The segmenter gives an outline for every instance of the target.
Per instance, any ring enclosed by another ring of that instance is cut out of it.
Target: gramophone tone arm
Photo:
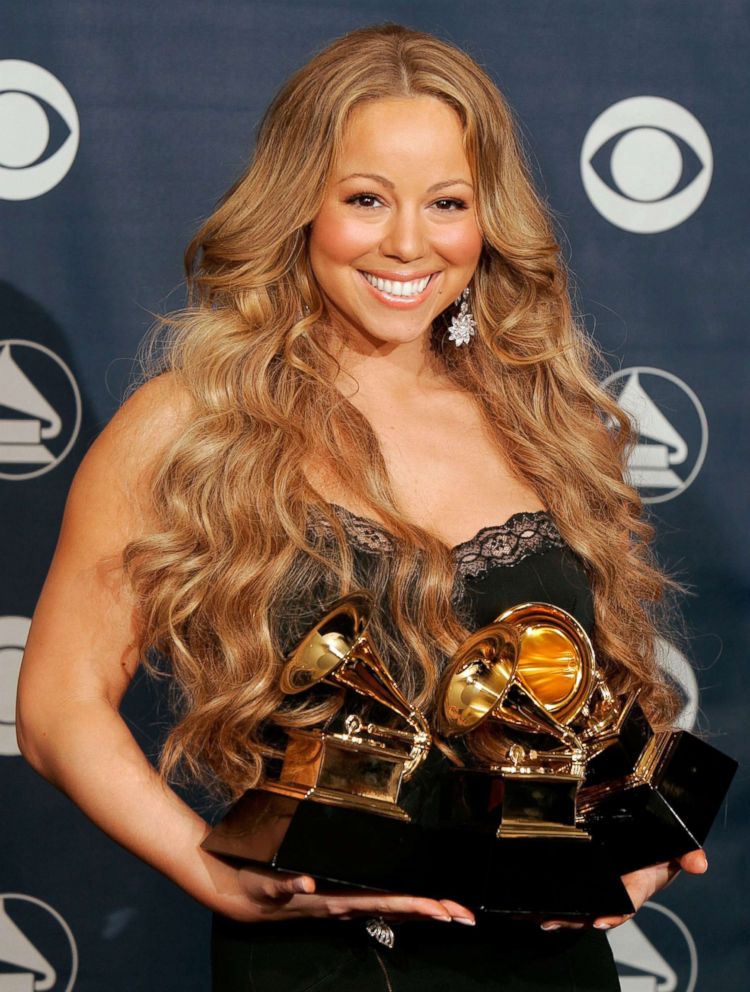
[[[585,748],[580,736],[568,727],[565,727],[566,732],[565,739],[566,743],[573,746],[576,752],[582,755],[585,754]]]
[[[395,738],[406,741],[413,742],[416,735],[412,732],[400,730],[393,728],[384,727],[376,724],[368,723],[362,727],[362,730],[371,736],[386,738]]]
[[[408,779],[428,755],[432,742],[431,733],[421,731],[412,737],[412,746],[409,758],[405,764],[404,769],[404,778]]]
[[[363,725],[359,724],[355,727],[347,722],[347,731],[354,733],[364,733],[371,737],[378,738],[385,740],[395,739],[407,742],[411,745],[409,755],[404,766],[404,777],[408,778],[428,754],[432,741],[431,735],[428,730],[420,727],[416,732],[412,732],[385,727],[371,723]]]
[[[568,749],[572,748],[574,752],[584,754],[586,749],[582,738],[570,727],[560,722],[542,708],[536,712],[530,711],[522,704],[517,703],[515,707],[516,719],[512,719],[514,711],[497,706],[490,714],[501,723],[510,727],[535,733],[545,733],[558,739]]]
[[[587,747],[591,752],[596,747],[600,750],[618,736],[625,722],[638,701],[641,692],[639,688],[618,699],[614,697],[603,677],[596,687],[601,689],[601,698],[598,706],[593,706],[587,715],[589,719],[589,723],[582,735]]]

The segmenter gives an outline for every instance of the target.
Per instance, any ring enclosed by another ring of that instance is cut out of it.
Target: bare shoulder
[[[67,499],[56,557],[69,555],[80,562],[85,556],[92,560],[112,556],[116,559],[126,544],[153,529],[150,494],[152,471],[191,422],[194,412],[188,392],[172,373],[165,373],[140,386],[121,406],[91,445],[78,468]]]
[[[127,398],[89,448],[76,473],[69,500],[73,507],[84,506],[89,517],[102,513],[111,517],[114,502],[118,504],[119,515],[124,519],[145,509],[150,470],[184,432],[194,416],[193,404],[187,390],[170,371],[155,377],[139,387]]]
[[[191,399],[186,388],[172,372],[166,372],[149,380],[135,390],[121,405],[95,443],[101,442],[103,446],[124,446],[126,451],[134,444],[144,454],[156,454],[178,437],[190,421],[194,413]]]

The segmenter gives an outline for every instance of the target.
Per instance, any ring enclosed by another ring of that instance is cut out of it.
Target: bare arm
[[[33,617],[19,681],[17,723],[20,749],[32,766],[64,792],[112,838],[157,868],[206,905],[231,913],[234,901],[242,902],[234,872],[198,847],[207,830],[204,821],[161,782],[118,713],[119,705],[138,664],[135,645],[137,634],[134,604],[121,569],[123,546],[150,524],[142,486],[143,471],[177,432],[184,414],[168,380],[161,379],[138,391],[122,408],[86,454],[71,487],[56,551]]]
[[[447,918],[472,915],[453,904],[411,897],[362,893],[330,895],[316,894],[313,879],[231,867],[199,848],[209,828],[170,788],[164,786],[119,714],[119,705],[138,666],[136,607],[122,570],[122,551],[129,541],[151,529],[146,484],[148,467],[184,427],[190,411],[167,376],[141,387],[124,405],[90,449],[79,468],[70,491],[56,551],[33,617],[18,686],[17,724],[20,750],[32,766],[73,800],[110,837],[167,876],[196,899],[214,910],[239,920],[280,919],[301,915],[349,915],[378,912],[397,917],[419,914]]]

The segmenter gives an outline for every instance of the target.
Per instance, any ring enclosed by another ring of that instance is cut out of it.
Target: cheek
[[[357,258],[371,247],[375,235],[370,226],[350,216],[342,216],[337,210],[323,208],[313,223],[310,238],[310,250],[313,261],[317,258],[322,261],[345,264]]]
[[[482,247],[482,237],[481,232],[475,222],[471,221],[464,224],[457,224],[446,228],[439,237],[439,250],[455,264],[472,264],[480,255]]]

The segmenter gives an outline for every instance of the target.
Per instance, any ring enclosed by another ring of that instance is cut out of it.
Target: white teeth
[[[362,273],[369,283],[382,292],[388,293],[392,295],[406,297],[418,295],[424,291],[431,277],[427,276],[420,279],[405,282],[388,280],[379,278],[366,272]]]

